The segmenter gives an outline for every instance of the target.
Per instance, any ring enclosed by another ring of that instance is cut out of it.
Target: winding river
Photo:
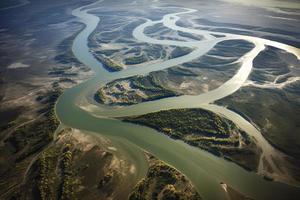
[[[254,126],[236,113],[225,108],[212,104],[216,100],[223,98],[237,91],[247,79],[251,71],[253,59],[268,45],[282,49],[300,57],[299,49],[273,41],[247,36],[222,33],[225,37],[215,38],[210,31],[196,30],[177,26],[176,21],[180,20],[180,16],[189,13],[196,12],[196,10],[184,8],[184,11],[165,15],[162,20],[154,21],[148,20],[134,29],[133,36],[137,39],[149,43],[189,47],[195,49],[190,53],[181,57],[168,60],[163,62],[135,68],[131,68],[118,72],[111,73],[105,70],[89,51],[87,44],[89,35],[94,31],[100,21],[98,17],[88,13],[100,1],[92,4],[75,9],[72,13],[86,26],[75,38],[72,48],[74,54],[80,62],[91,68],[95,73],[94,77],[64,92],[56,105],[56,114],[64,125],[79,129],[98,133],[108,138],[117,146],[119,151],[125,152],[137,166],[137,173],[135,177],[135,182],[145,175],[147,168],[147,163],[141,150],[145,150],[178,169],[191,180],[201,195],[206,199],[226,199],[225,191],[220,187],[220,182],[224,182],[245,194],[255,199],[297,199],[300,195],[300,188],[287,185],[282,183],[266,181],[262,177],[255,173],[247,171],[235,164],[206,152],[190,146],[182,142],[173,140],[155,130],[145,127],[120,121],[108,117],[142,114],[162,109],[198,107],[207,109],[224,116],[232,121],[256,139],[258,144],[263,150],[262,156],[274,167],[274,179],[285,182],[279,178],[287,176],[275,168],[272,157],[280,160],[284,158],[283,154],[271,146]],[[112,107],[96,104],[92,97],[95,91],[101,86],[115,79],[138,75],[145,75],[152,71],[162,70],[197,58],[206,53],[219,42],[234,39],[243,39],[251,42],[256,46],[240,59],[242,66],[233,77],[218,88],[197,96],[184,96],[168,98],[125,107]],[[169,28],[185,32],[203,35],[205,40],[197,42],[190,42],[167,40],[159,40],[148,37],[144,33],[144,28],[160,23]],[[259,173],[264,174],[264,167],[260,161]]]

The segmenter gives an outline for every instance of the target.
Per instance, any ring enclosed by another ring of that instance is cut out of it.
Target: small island
[[[197,192],[195,188],[187,178],[177,170],[149,154],[146,154],[150,165],[147,173],[146,177],[139,182],[135,187],[129,197],[129,200],[151,200],[149,199],[168,200],[166,199],[175,200],[200,200],[202,199],[198,192]]]

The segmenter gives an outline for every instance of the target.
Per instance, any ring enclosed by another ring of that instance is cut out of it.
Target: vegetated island
[[[177,96],[177,93],[163,86],[155,77],[151,72],[147,77],[139,76],[133,76],[129,78],[115,80],[100,88],[95,95],[95,100],[100,103],[112,105],[129,105],[136,104],[142,102],[151,100],[155,100],[168,97]]]
[[[260,148],[256,146],[254,139],[249,136],[231,121],[209,111],[197,108],[190,109],[180,109],[164,110],[139,116],[131,116],[122,118],[123,121],[144,125],[151,127],[171,137],[172,138],[181,140],[193,146],[195,146],[208,151],[218,156],[221,156],[234,162],[240,165],[246,169],[256,171],[257,169],[261,152]]]
[[[189,180],[182,174],[177,170],[152,156],[153,155],[146,154],[150,165],[147,173],[146,177],[139,182],[135,187],[129,197],[129,200],[153,200],[151,199],[164,200],[170,199],[179,200],[198,200],[202,199],[201,197]]]

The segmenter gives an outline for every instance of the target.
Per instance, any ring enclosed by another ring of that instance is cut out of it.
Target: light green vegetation
[[[56,195],[55,196],[56,190],[59,188],[55,187],[58,178],[56,174],[55,173],[56,167],[58,160],[58,153],[56,149],[50,149],[50,150],[43,152],[37,161],[37,171],[39,175],[38,176],[36,181],[40,199],[44,200],[49,199],[54,199]]]
[[[121,199],[122,195],[129,195],[135,183],[129,184],[125,176],[121,176],[128,168],[126,160],[122,165],[124,169],[122,168],[118,159],[115,155],[105,150],[105,147],[98,146],[104,141],[94,136],[86,136],[82,133],[69,128],[63,130],[59,133],[57,138],[46,150],[41,153],[33,163],[29,170],[24,183],[26,187],[21,189],[22,192],[21,199],[45,199],[50,200],[63,199],[68,200],[85,199],[90,200],[95,199]]]
[[[73,157],[73,153],[70,148],[70,147],[72,145],[68,144],[64,147],[61,160],[62,180],[61,186],[62,184],[61,191],[61,199],[76,199],[74,191],[77,184],[78,186],[78,182],[74,176],[73,168],[72,163]]]
[[[150,166],[147,173],[146,177],[139,182],[134,189],[129,198],[129,200],[169,200],[198,200],[202,199],[198,193],[187,178],[178,171],[172,167],[162,162],[151,156],[149,156]]]

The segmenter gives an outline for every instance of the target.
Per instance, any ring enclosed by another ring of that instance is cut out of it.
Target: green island
[[[119,71],[123,69],[123,67],[119,64],[118,64],[112,60],[112,59],[101,54],[98,54],[95,56],[97,60],[98,60],[102,63],[104,67],[110,71]]]
[[[118,79],[111,82],[99,89],[95,95],[95,100],[101,103],[112,105],[130,105],[146,101],[159,99],[167,97],[175,96],[179,95],[177,93],[163,86],[153,73],[151,73],[147,76],[135,76],[128,78],[122,79]]]
[[[164,110],[139,116],[127,117],[122,118],[124,121],[148,126],[157,130],[171,137],[172,138],[181,140],[193,146],[195,146],[208,151],[216,155],[224,157],[236,163],[249,170],[257,170],[258,165],[261,152],[259,148],[256,145],[253,139],[240,129],[232,122],[218,115],[206,110],[196,108],[194,109],[180,109]]]
[[[146,177],[139,182],[135,187],[129,197],[129,200],[150,200],[154,199],[161,200],[198,200],[202,199],[194,187],[188,179],[182,174],[178,171],[172,167],[150,155],[147,155],[149,162],[149,168]]]

